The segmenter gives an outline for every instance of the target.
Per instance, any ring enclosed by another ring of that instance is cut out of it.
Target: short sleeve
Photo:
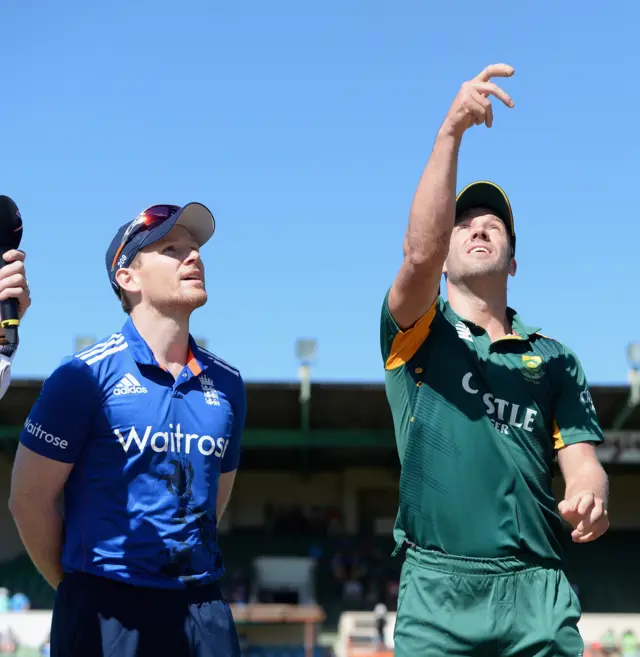
[[[97,383],[89,367],[82,361],[76,358],[68,358],[44,382],[42,389],[25,422],[19,441],[34,452],[51,459],[73,464],[78,458],[90,435],[100,398]]]
[[[556,401],[553,436],[555,449],[561,449],[568,445],[584,442],[601,443],[604,439],[582,365],[576,355],[570,350],[565,347],[564,354],[560,357],[559,388],[558,396]]]
[[[238,468],[240,458],[241,444],[246,418],[246,395],[245,386],[242,378],[238,374],[238,384],[234,391],[234,396],[231,401],[233,408],[233,426],[228,446],[223,457],[221,467],[221,472],[230,472]]]
[[[433,303],[426,313],[410,328],[403,331],[399,328],[390,311],[388,304],[389,292],[388,290],[383,302],[381,315],[380,336],[381,352],[386,370],[393,370],[401,367],[413,357],[430,333],[432,324],[436,314],[440,297],[436,297]]]

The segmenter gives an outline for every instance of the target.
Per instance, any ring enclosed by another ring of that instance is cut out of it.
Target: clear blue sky
[[[207,337],[209,348],[241,369],[247,381],[297,379],[294,343],[298,336],[318,338],[317,380],[382,381],[378,334],[381,301],[400,264],[402,240],[412,195],[441,121],[460,84],[490,63],[507,62],[517,71],[504,85],[516,102],[513,111],[495,104],[494,128],[477,127],[466,135],[461,152],[459,187],[479,177],[499,182],[510,195],[517,222],[519,273],[510,285],[510,302],[529,323],[568,343],[579,354],[592,384],[626,382],[625,344],[640,339],[640,307],[637,291],[639,151],[636,27],[640,11],[633,3],[514,2],[334,0],[319,3],[116,0],[107,3],[72,0],[49,2],[0,2],[2,93],[0,105],[0,192],[12,196],[21,207],[33,305],[23,323],[15,377],[47,376],[73,347],[75,334],[106,336],[120,329],[125,317],[107,282],[103,255],[116,228],[152,203],[205,202],[217,217],[217,235],[203,250],[210,301],[194,315],[193,334]]]

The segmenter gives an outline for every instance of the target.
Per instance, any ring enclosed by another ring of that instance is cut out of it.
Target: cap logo
[[[126,254],[122,254],[117,263],[117,266],[120,268],[124,267],[124,266],[127,261],[128,257]]]

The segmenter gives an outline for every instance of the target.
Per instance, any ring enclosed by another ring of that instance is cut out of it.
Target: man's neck
[[[149,346],[159,364],[170,372],[176,378],[187,363],[189,347],[189,316],[167,316],[153,308],[149,308],[139,305],[131,313],[131,318],[139,334]]]
[[[502,289],[497,290],[494,281],[477,281],[469,285],[454,285],[449,283],[447,287],[447,295],[450,306],[458,315],[484,329],[489,336],[492,342],[512,333],[512,328],[506,312],[507,306],[506,286]]]

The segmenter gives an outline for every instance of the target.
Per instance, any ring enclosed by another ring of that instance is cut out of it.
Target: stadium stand
[[[401,559],[390,557],[393,547],[391,533],[396,507],[399,470],[390,415],[382,385],[313,385],[308,427],[303,423],[297,385],[247,384],[248,414],[243,456],[232,499],[220,529],[219,538],[227,569],[222,585],[234,611],[247,657],[358,657],[392,655],[394,618]],[[640,411],[631,412],[623,431],[609,430],[627,398],[628,388],[593,388],[592,395],[607,437],[600,454],[611,479],[611,531],[593,544],[576,546],[567,541],[569,574],[584,608],[583,628],[590,647],[600,651],[610,629],[617,647],[633,642],[626,630],[640,634],[640,570],[637,566],[640,524]],[[54,595],[24,554],[5,504],[0,510],[0,586],[27,596],[32,611],[14,613],[14,625],[33,646],[44,640]],[[0,405],[0,494],[8,495],[10,467],[20,429],[41,385],[42,381],[16,381]],[[377,646],[374,607],[382,601],[388,610],[384,646]],[[562,492],[559,478],[555,483],[558,497]]]

